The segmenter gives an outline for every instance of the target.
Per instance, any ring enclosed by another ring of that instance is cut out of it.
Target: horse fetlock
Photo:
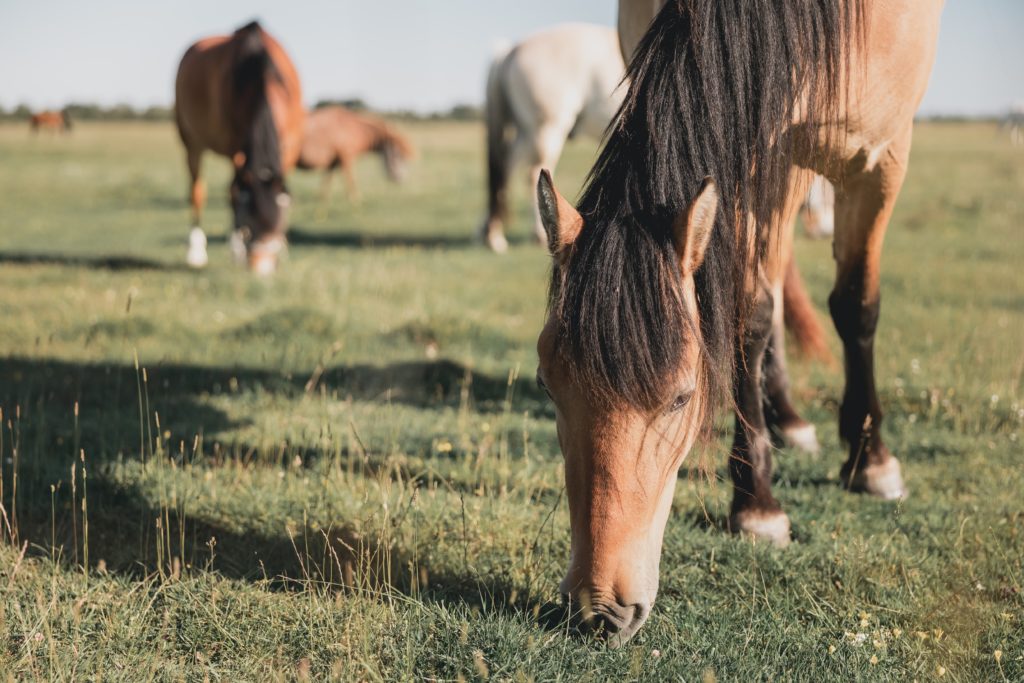
[[[483,225],[480,232],[481,241],[490,249],[496,253],[505,253],[508,249],[508,244],[501,221],[495,218],[489,218]]]
[[[786,547],[791,541],[790,521],[787,514],[779,509],[769,509],[751,508],[734,512],[730,518],[730,529],[735,533],[749,537],[756,541],[768,542],[778,547]]]
[[[816,433],[816,429],[814,425],[809,423],[804,423],[783,427],[780,431],[784,442],[786,446],[793,447],[809,454],[816,455],[820,453],[820,445]]]
[[[193,268],[203,268],[208,264],[207,239],[203,230],[200,227],[196,226],[191,229],[189,236],[189,248],[186,257],[186,261],[189,266]]]
[[[903,481],[900,463],[894,456],[888,455],[883,461],[858,467],[850,465],[844,466],[841,477],[844,486],[852,492],[868,493],[884,500],[898,500],[905,499],[909,494]]]

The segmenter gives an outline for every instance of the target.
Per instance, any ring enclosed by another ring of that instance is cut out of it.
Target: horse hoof
[[[817,456],[820,452],[820,445],[816,436],[816,429],[813,424],[805,423],[799,425],[781,429],[783,441],[788,446],[796,448],[806,453]]]
[[[207,243],[207,239],[202,229],[198,227],[193,227],[190,232],[189,239],[189,248],[186,257],[187,264],[193,268],[203,268],[208,264]]]
[[[901,500],[907,497],[908,493],[902,478],[900,464],[895,457],[890,456],[884,463],[869,465],[853,473],[844,473],[842,477],[844,485],[852,492],[860,492],[869,494],[885,500]]]
[[[768,542],[780,548],[788,546],[791,540],[789,519],[785,512],[778,510],[765,512],[754,510],[749,510],[733,514],[730,519],[730,526],[733,532],[750,537],[756,541]]]

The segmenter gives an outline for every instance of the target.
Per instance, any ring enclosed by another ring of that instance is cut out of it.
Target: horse
[[[812,173],[819,173],[837,186],[834,250],[836,277],[828,306],[843,345],[846,383],[839,412],[839,431],[849,450],[840,478],[845,488],[892,500],[906,496],[899,460],[885,446],[874,374],[874,338],[880,311],[879,270],[882,240],[907,170],[914,113],[924,93],[934,58],[942,0],[742,0],[671,0],[658,13],[633,54],[628,93],[575,207],[558,193],[547,171],[538,178],[538,203],[553,260],[546,320],[538,338],[537,384],[553,401],[569,505],[571,553],[560,591],[582,609],[583,625],[597,629],[612,647],[626,642],[648,618],[657,594],[661,547],[680,465],[698,440],[710,441],[715,408],[730,402],[737,416],[728,466],[733,485],[729,529],[781,547],[790,541],[789,518],[771,492],[771,427],[796,416],[774,333],[795,215]]]
[[[193,217],[188,263],[197,268],[207,265],[206,238],[200,224],[207,193],[199,172],[202,153],[209,150],[231,159],[235,170],[229,193],[235,220],[230,244],[237,259],[245,261],[254,272],[265,275],[276,270],[278,255],[286,247],[287,210],[291,201],[284,178],[298,160],[305,119],[300,82],[295,67],[281,45],[256,22],[251,22],[228,36],[207,37],[193,44],[182,57],[176,77],[174,114],[179,134],[185,148],[191,183],[190,195]]]
[[[1024,102],[1017,102],[1011,106],[1005,118],[1000,126],[1008,132],[1011,143],[1014,147],[1024,145]]]
[[[58,111],[52,111],[48,110],[33,114],[30,118],[30,125],[32,132],[37,134],[42,129],[48,129],[55,132],[60,131],[67,133],[71,131],[72,127],[72,122],[66,110]]]
[[[526,163],[529,167],[530,188],[535,187],[541,168],[554,169],[566,141],[581,133],[600,138],[622,100],[624,89],[619,87],[625,71],[615,30],[607,27],[577,23],[556,26],[533,34],[507,50],[498,51],[488,70],[485,107],[488,183],[487,187],[488,211],[480,231],[480,239],[495,252],[505,252],[508,246],[505,230],[508,214],[507,186],[516,165]],[[543,244],[546,238],[535,203],[535,238]]]
[[[800,212],[804,231],[810,238],[824,238],[831,237],[834,233],[835,189],[827,180],[817,174],[812,181],[808,192]]]
[[[368,114],[355,112],[342,106],[325,106],[309,112],[306,118],[306,125],[297,168],[309,170],[325,170],[320,199],[326,210],[333,170],[340,167],[345,179],[350,200],[359,201],[360,195],[355,179],[354,170],[356,159],[367,152],[374,152],[380,155],[389,179],[399,184],[406,175],[408,163],[416,158],[416,150],[410,140],[382,118]]]

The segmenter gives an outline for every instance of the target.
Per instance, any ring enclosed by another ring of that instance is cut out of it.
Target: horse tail
[[[806,290],[795,260],[790,258],[783,285],[783,308],[785,325],[792,334],[800,355],[807,358],[816,359],[831,365],[834,360],[826,342],[825,333],[819,318]]]
[[[488,71],[485,102],[485,110],[488,180],[488,205],[489,221],[496,218],[503,221],[507,218],[506,189],[508,182],[508,160],[510,153],[510,148],[507,138],[507,128],[512,122],[512,114],[503,82],[503,74],[510,49],[507,45],[497,49]]]

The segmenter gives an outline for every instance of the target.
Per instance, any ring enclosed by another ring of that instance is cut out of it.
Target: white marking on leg
[[[196,226],[191,229],[189,236],[189,247],[186,258],[187,263],[190,267],[197,268],[203,268],[208,264],[207,239],[203,230],[200,227]]]
[[[751,536],[755,539],[767,541],[778,547],[785,547],[791,542],[790,527],[790,522],[785,512],[778,511],[767,514],[756,512],[741,513],[732,519],[733,526],[735,530]]]
[[[787,445],[797,448],[809,454],[816,455],[820,453],[820,446],[816,434],[816,429],[814,425],[810,424],[788,428],[782,430],[783,438]]]

